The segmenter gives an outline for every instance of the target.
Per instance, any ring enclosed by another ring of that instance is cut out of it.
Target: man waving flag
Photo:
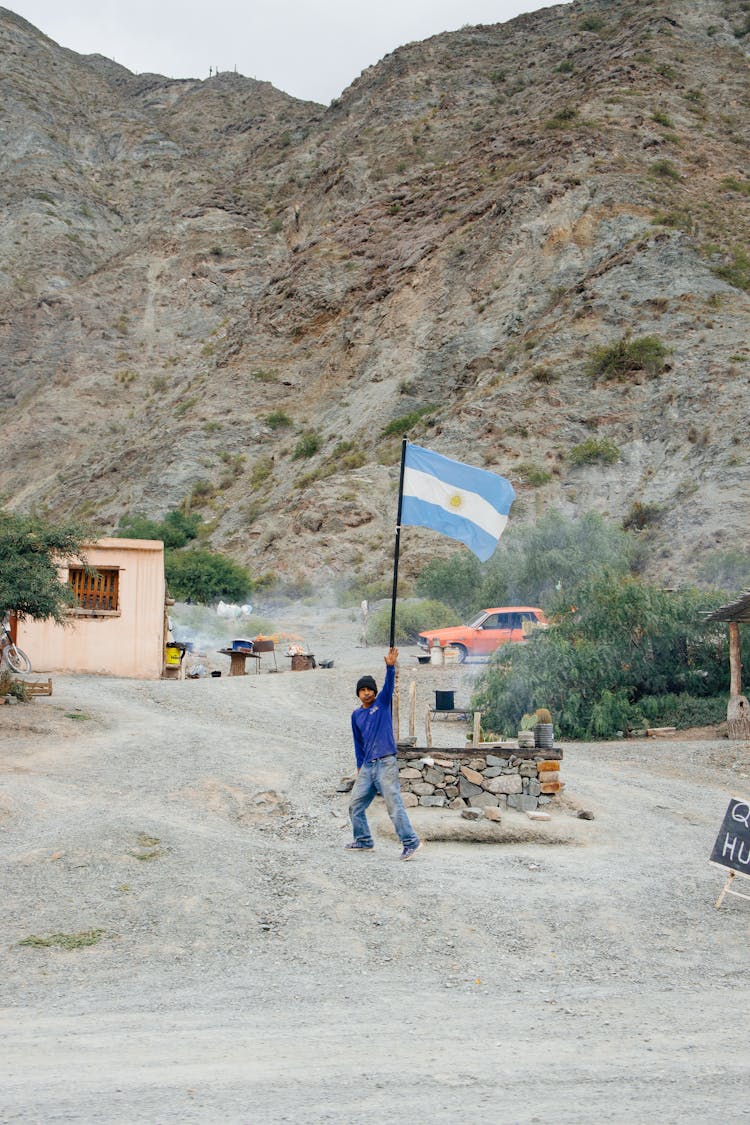
[[[480,560],[485,561],[492,555],[507,523],[509,511],[515,497],[514,489],[508,480],[494,473],[467,465],[407,442],[405,446],[403,461],[403,479],[400,524],[430,528],[464,543]]]

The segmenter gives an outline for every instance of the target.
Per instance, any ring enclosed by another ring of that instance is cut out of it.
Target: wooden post
[[[411,680],[409,687],[409,737],[415,737],[416,733],[416,715],[417,689],[416,680]]]
[[[481,712],[475,712],[473,718],[473,733],[472,744],[475,749],[479,746],[481,730]]]
[[[739,628],[738,622],[730,621],[729,626],[730,689],[730,693],[727,710],[728,738],[733,739],[740,739],[744,740],[750,738],[750,702],[742,695],[741,674],[741,654]]]
[[[393,699],[393,722],[396,741],[398,742],[400,738],[400,686],[398,672],[397,670],[395,687]]]
[[[432,748],[433,742],[432,743],[431,720],[431,714],[429,704],[427,704],[425,714],[425,743],[428,748]]]

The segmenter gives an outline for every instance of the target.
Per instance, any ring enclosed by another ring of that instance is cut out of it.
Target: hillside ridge
[[[401,429],[422,445],[509,476],[518,495],[510,520],[527,521],[553,506],[571,515],[591,510],[642,529],[650,574],[668,582],[699,579],[713,554],[746,545],[750,519],[747,479],[748,419],[741,406],[750,374],[750,174],[750,12],[741,0],[586,1],[411,42],[367,69],[327,109],[231,72],[204,80],[133,74],[110,60],[61,48],[8,9],[0,9],[3,103],[1,156],[6,217],[0,229],[0,405],[6,439],[0,490],[11,508],[82,517],[109,534],[127,512],[159,517],[178,504],[202,513],[211,543],[258,571],[324,583],[377,577],[390,556]],[[663,347],[659,363],[606,375],[591,368],[596,350],[647,337]],[[451,543],[413,529],[402,564],[407,579]]]

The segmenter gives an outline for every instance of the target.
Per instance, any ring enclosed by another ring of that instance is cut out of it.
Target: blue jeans
[[[403,846],[413,846],[419,843],[419,838],[414,831],[403,803],[401,795],[396,755],[390,755],[375,760],[362,766],[352,791],[349,806],[349,814],[351,818],[354,840],[362,846],[373,848],[374,844],[366,816],[366,810],[378,793],[383,797],[390,818]]]

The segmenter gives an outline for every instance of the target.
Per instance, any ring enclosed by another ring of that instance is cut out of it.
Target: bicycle
[[[27,654],[14,643],[7,623],[3,622],[0,628],[0,667],[5,666],[17,674],[27,674],[31,672],[32,668],[31,662]]]

